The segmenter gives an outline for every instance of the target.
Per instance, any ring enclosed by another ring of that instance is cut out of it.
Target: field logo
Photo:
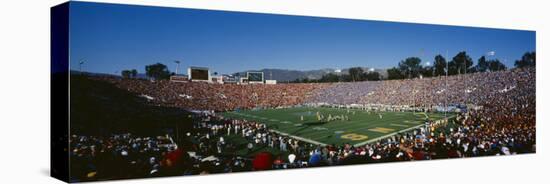
[[[348,134],[346,134],[341,136],[342,139],[346,139],[354,141],[359,141],[363,140],[368,139],[368,136],[360,134],[352,133]]]

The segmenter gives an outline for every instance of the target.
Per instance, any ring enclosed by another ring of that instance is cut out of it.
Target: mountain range
[[[349,68],[339,70],[330,68],[321,69],[313,70],[306,70],[302,71],[298,70],[276,69],[269,69],[265,69],[257,70],[249,70],[241,72],[234,73],[233,75],[246,76],[246,72],[263,72],[265,80],[289,81],[293,81],[297,79],[306,79],[304,78],[313,79],[320,79],[324,75],[331,73],[336,74],[349,74]],[[383,78],[387,76],[386,70],[380,69],[375,69],[366,67],[362,67],[365,72],[372,70],[379,73]]]

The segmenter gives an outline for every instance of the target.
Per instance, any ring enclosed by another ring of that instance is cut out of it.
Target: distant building
[[[189,80],[188,76],[186,75],[174,75],[170,76],[170,81],[173,82],[188,82]]]
[[[277,84],[277,80],[265,80],[265,84]]]
[[[239,82],[237,77],[232,75],[223,75],[223,83],[226,84],[237,84]]]
[[[210,79],[211,77],[211,82],[213,83],[224,84],[223,77],[224,76],[211,76]]]
[[[248,78],[246,77],[242,77],[240,78],[239,79],[239,84],[248,84],[249,82]]]

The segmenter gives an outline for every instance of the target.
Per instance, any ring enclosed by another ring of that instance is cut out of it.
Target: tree
[[[133,69],[129,72],[131,72],[131,76],[132,78],[136,78],[137,77],[137,73],[138,73],[136,69]]]
[[[146,75],[151,78],[158,80],[164,79],[168,79],[170,75],[170,73],[165,64],[157,63],[156,64],[148,65],[145,67]]]
[[[521,60],[516,60],[515,63],[515,67],[519,68],[524,67],[532,67],[536,66],[536,53],[534,52],[527,52],[522,56]]]
[[[324,75],[319,80],[319,82],[338,82],[339,80],[339,76],[333,73],[329,73]]]
[[[131,71],[129,70],[122,70],[121,73],[122,77],[127,79],[131,77]]]
[[[507,68],[506,66],[497,59],[498,60],[491,60],[487,62],[488,64],[488,69],[491,71],[495,71],[506,70]]]
[[[434,59],[434,65],[435,69],[434,74],[436,76],[440,76],[445,75],[446,67],[447,67],[447,63],[446,59],[442,56],[440,55],[436,55]]]
[[[381,80],[381,76],[379,72],[367,72],[366,74],[365,72],[363,79],[370,81],[376,81]]]
[[[307,78],[303,78],[301,82],[304,83],[310,83],[311,82],[309,78],[305,77]]]
[[[486,60],[485,56],[483,56],[478,59],[478,63],[476,67],[475,67],[477,72],[483,72],[487,71],[489,67],[489,63]]]
[[[405,78],[403,74],[402,75],[401,70],[395,67],[388,69],[387,72],[388,78],[389,80],[398,79],[403,79]]]
[[[421,61],[421,59],[417,57],[410,57],[403,60],[398,64],[399,69],[401,72],[401,74],[404,74],[406,78],[410,77],[414,78],[419,76],[420,73],[422,69],[422,66],[420,65]]]
[[[353,67],[349,69],[349,74],[351,78],[351,81],[355,82],[356,81],[362,81],[363,72],[364,72],[362,68],[360,67]]]
[[[425,66],[427,67],[423,67],[421,70],[421,73],[423,77],[432,77],[434,74],[434,67],[430,66]]]
[[[448,74],[450,75],[463,74],[466,72],[473,72],[473,70],[474,69],[470,68],[473,64],[473,62],[471,58],[467,55],[465,51],[461,51],[463,52],[459,52],[456,56],[453,57],[452,61],[449,62],[449,64],[448,68],[449,68]]]
[[[338,82],[351,82],[352,80],[351,76],[349,75],[342,74],[338,76],[339,78]]]

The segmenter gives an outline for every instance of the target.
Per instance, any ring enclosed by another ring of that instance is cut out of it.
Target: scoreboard
[[[247,72],[247,76],[249,84],[250,83],[264,83],[264,73],[262,72]]]
[[[208,81],[208,83],[211,79],[210,72],[209,68],[203,67],[190,67],[188,68],[189,80],[194,81]]]

